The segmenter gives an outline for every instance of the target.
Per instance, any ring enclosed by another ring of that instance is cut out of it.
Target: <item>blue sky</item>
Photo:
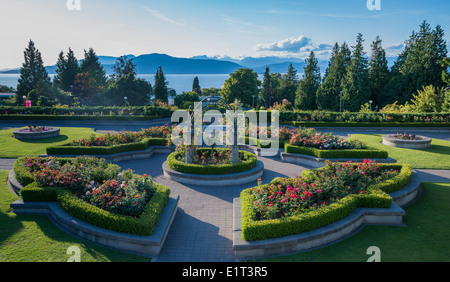
[[[427,20],[433,28],[439,23],[446,32],[446,40],[450,43],[450,0],[380,0],[381,10],[368,10],[366,0],[317,0],[311,1],[239,0],[160,0],[156,1],[133,0],[129,1],[107,0],[80,0],[81,10],[69,11],[66,0],[2,0],[0,4],[2,41],[0,56],[0,69],[18,67],[23,63],[23,51],[30,38],[34,41],[42,54],[46,65],[54,64],[60,51],[72,48],[78,58],[82,58],[84,49],[93,48],[100,55],[118,56],[128,54],[164,53],[178,57],[189,57],[198,55],[242,57],[247,56],[291,56],[303,58],[312,50],[316,50],[319,57],[327,58],[331,46],[336,42],[353,44],[358,32],[362,33],[366,42],[366,52],[376,36],[380,36],[389,55],[396,55],[413,30],[417,30],[423,20]]]

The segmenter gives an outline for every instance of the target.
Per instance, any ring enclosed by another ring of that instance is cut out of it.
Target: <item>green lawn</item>
[[[6,185],[8,171],[0,171],[0,262],[65,262],[72,256],[67,254],[67,249],[72,246],[77,246],[80,250],[80,258],[82,262],[149,262],[151,258],[141,256],[133,255],[97,246],[78,239],[69,235],[55,226],[46,216],[32,215],[17,215],[10,212],[10,204],[18,198],[9,191]]]
[[[46,148],[50,146],[59,145],[66,143],[73,140],[80,139],[88,137],[94,133],[91,128],[79,128],[61,127],[60,136],[53,138],[41,140],[36,140],[24,141],[18,140],[12,137],[14,129],[0,130],[0,158],[17,158],[23,156],[35,156],[46,153]]]
[[[433,139],[431,144],[433,148],[425,150],[419,150],[407,149],[392,147],[382,144],[382,135],[374,135],[352,134],[349,139],[358,139],[368,144],[368,146],[388,151],[390,157],[396,159],[398,163],[410,164],[413,168],[422,169],[450,169],[450,141],[446,141],[437,139]]]
[[[405,227],[393,226],[367,226],[354,236],[330,246],[298,254],[265,259],[259,261],[292,262],[365,262],[372,256],[365,253],[369,247],[374,246],[380,248],[381,262],[450,262],[450,220],[448,216],[450,212],[450,183],[422,183],[422,194],[419,200],[412,205],[405,208],[406,213],[404,217]]]

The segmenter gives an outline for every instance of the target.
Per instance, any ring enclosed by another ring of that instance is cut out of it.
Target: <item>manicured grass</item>
[[[427,183],[421,184],[423,194],[418,201],[405,209],[404,221],[407,226],[402,227],[390,226],[367,226],[359,233],[341,242],[322,248],[293,255],[276,257],[259,261],[289,262],[366,262],[373,254],[366,254],[368,247],[375,246],[379,248],[382,262],[450,262],[450,221],[447,217],[450,213],[450,183]]]
[[[381,145],[383,135],[374,135],[352,134],[349,139],[358,139],[364,141],[369,146],[378,149],[388,151],[389,157],[396,159],[398,163],[406,163],[417,169],[450,169],[450,141],[446,141],[437,139],[433,139],[431,144],[432,148],[424,150],[416,150],[392,147],[382,144]]]
[[[85,262],[149,262],[150,258],[126,253],[108,249],[91,244],[73,237],[56,227],[46,216],[32,215],[16,215],[10,211],[10,204],[18,198],[9,191],[6,185],[8,171],[0,171],[0,262],[66,262],[73,254],[67,255],[67,249],[72,246],[77,246],[80,250],[80,261]]]
[[[28,141],[18,140],[12,137],[15,129],[1,130],[0,133],[0,158],[17,158],[23,156],[35,156],[46,153],[46,148],[50,146],[62,145],[63,144],[78,139],[86,138],[90,136],[94,133],[91,128],[79,128],[61,127],[60,136],[53,138],[41,140],[30,140]]]

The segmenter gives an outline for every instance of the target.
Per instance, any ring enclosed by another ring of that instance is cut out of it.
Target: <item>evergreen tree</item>
[[[24,52],[24,62],[20,71],[20,77],[18,81],[17,91],[15,95],[16,105],[24,105],[23,96],[27,96],[32,90],[36,89],[38,82],[42,80],[42,81],[50,85],[50,79],[46,70],[44,66],[41,54],[39,50],[35,46],[34,42],[30,39],[28,46]]]
[[[364,41],[360,32],[357,36],[357,43],[353,50],[351,62],[348,68],[342,83],[342,110],[348,110],[352,112],[358,111],[361,107],[361,106],[369,101],[371,96],[371,92],[368,65],[368,59],[364,56],[363,43]]]
[[[148,105],[150,101],[151,84],[144,79],[136,78],[131,71],[130,73],[125,74],[112,82],[110,87],[105,95],[108,99],[108,103],[110,103],[115,106],[119,106],[124,105],[125,101],[124,98],[127,97],[127,104],[133,106],[139,106]]]
[[[330,63],[322,84],[318,88],[316,95],[317,108],[320,110],[324,110],[339,111],[340,109],[341,94],[342,88],[342,82],[347,71],[347,69],[351,61],[351,52],[347,44],[344,42],[339,48],[338,52],[335,45],[334,54],[335,52],[334,59]]]
[[[273,85],[271,81],[271,77],[269,68],[267,67],[266,67],[263,79],[261,93],[261,98],[264,103],[266,109],[267,109],[272,105],[268,104],[271,102],[270,96],[271,97],[273,93]]]
[[[57,66],[56,71],[55,69],[56,75],[53,81],[54,85],[60,88],[65,91],[72,91],[75,81],[76,76],[80,71],[77,58],[75,56],[73,51],[69,48],[67,55],[67,59],[64,55],[63,51],[60,52],[56,66]]]
[[[112,76],[113,80],[117,80],[128,75],[131,79],[133,79],[137,76],[136,66],[133,62],[133,59],[126,56],[122,56],[118,58],[117,58],[116,62],[113,68],[114,68],[114,73]]]
[[[383,96],[402,103],[410,100],[416,92],[424,87],[431,85],[440,88],[445,85],[442,79],[442,73],[444,69],[440,62],[446,57],[447,51],[446,41],[444,39],[444,32],[439,24],[433,31],[428,23],[425,20],[420,26],[418,32],[413,31],[411,36],[405,43],[405,49],[399,58],[397,65],[395,65],[392,71],[393,75],[392,80],[386,87]]]
[[[81,63],[80,70],[81,73],[87,73],[90,79],[89,80],[94,84],[93,87],[96,91],[100,91],[107,87],[107,80],[106,73],[99,61],[99,59],[94,50],[91,47],[88,51],[84,50],[84,58]]]
[[[199,95],[203,94],[202,93],[201,87],[200,86],[198,77],[195,77],[193,81],[192,91],[196,92]]]
[[[279,93],[281,100],[286,99],[290,102],[293,103],[295,102],[296,90],[297,90],[298,82],[297,70],[294,68],[292,64],[290,64],[288,68],[287,73],[283,75],[280,81],[279,92],[281,93]]]
[[[157,71],[154,77],[154,82],[155,80],[153,91],[156,100],[158,100],[162,102],[168,102],[168,86],[167,88],[168,82],[166,81],[161,65],[157,70]]]
[[[316,96],[317,90],[321,83],[321,78],[320,69],[318,65],[318,60],[317,60],[313,51],[310,52],[309,58],[305,60],[306,65],[303,76],[298,85],[296,92],[295,106],[299,109],[304,110],[314,110],[317,108],[316,101]]]
[[[247,68],[241,68],[232,73],[231,73],[229,77],[225,82],[222,88],[221,93],[223,99],[228,103],[234,103],[236,99],[240,101],[243,105],[251,106],[253,102],[253,95],[256,99],[259,91],[260,82],[258,79],[258,74],[254,70]]]
[[[382,47],[381,43],[381,39],[377,36],[375,41],[371,44],[372,50],[372,54],[371,54],[369,70],[369,75],[371,86],[371,99],[374,105],[381,106],[379,97],[386,85],[389,81],[390,77],[390,73],[387,60],[385,51]]]

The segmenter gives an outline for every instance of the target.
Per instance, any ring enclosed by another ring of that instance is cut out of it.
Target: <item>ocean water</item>
[[[201,88],[209,88],[213,87],[217,88],[221,88],[226,80],[229,76],[229,74],[166,74],[165,76],[168,83],[168,87],[176,90],[178,95],[184,91],[191,91],[194,78],[197,76],[198,77]],[[0,74],[0,85],[17,88],[18,80],[20,76],[19,74]],[[154,83],[154,74],[142,74],[137,77],[145,79],[153,85]],[[260,75],[258,79],[262,81],[264,75]],[[54,75],[49,75],[53,79]]]

